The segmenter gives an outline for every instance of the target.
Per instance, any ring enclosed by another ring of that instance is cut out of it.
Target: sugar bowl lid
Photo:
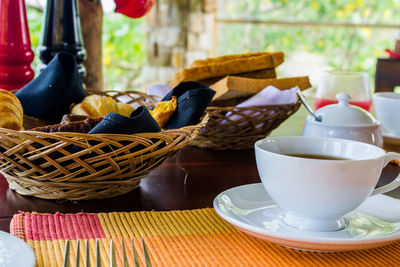
[[[359,107],[352,105],[348,105],[352,95],[343,92],[335,95],[339,102],[336,104],[328,105],[317,110],[315,114],[321,118],[321,123],[326,124],[337,126],[351,126],[372,125],[380,124],[370,113]]]

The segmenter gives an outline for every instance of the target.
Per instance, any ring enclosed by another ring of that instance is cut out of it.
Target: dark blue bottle
[[[85,69],[83,65],[83,62],[86,56],[86,52],[84,48],[80,22],[78,5],[76,0],[47,0],[47,4],[45,9],[41,31],[41,35],[40,44],[38,48],[38,54],[41,61],[39,68],[39,70],[44,69],[54,56],[61,51],[68,52],[76,56],[77,61],[79,65],[79,72],[83,78],[85,74]]]

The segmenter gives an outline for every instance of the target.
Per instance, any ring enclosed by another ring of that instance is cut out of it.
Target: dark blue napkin
[[[177,108],[176,110],[166,124],[165,129],[175,129],[180,128],[186,126],[197,124],[207,108],[216,92],[208,87],[200,83],[196,82],[182,82],[171,90],[167,95],[165,95],[162,101],[170,100],[173,95],[177,98]]]
[[[64,114],[69,114],[71,104],[76,103],[80,103],[86,95],[84,90],[82,81],[78,72],[78,66],[74,55],[62,52],[56,55],[42,72],[33,80],[15,94],[19,99],[23,107],[24,114],[33,117],[47,121],[51,123],[56,123],[60,122]]]
[[[99,123],[92,129],[87,134],[131,134],[149,132],[157,132],[162,131],[158,124],[145,106],[140,106],[131,113],[129,118],[128,117],[112,112],[106,115],[103,120]],[[72,153],[80,152],[83,148],[83,147],[74,146],[65,148]],[[117,147],[109,146],[102,148],[104,153],[109,153],[110,151],[118,149]],[[89,143],[92,147],[99,143],[96,141],[89,141]],[[143,146],[136,146],[135,149],[136,150],[143,148]]]
[[[157,132],[162,131],[158,124],[145,106],[140,106],[131,113],[129,118],[122,115],[112,112],[105,116],[103,120],[92,129],[88,134],[106,133],[125,134],[131,134],[149,132]]]

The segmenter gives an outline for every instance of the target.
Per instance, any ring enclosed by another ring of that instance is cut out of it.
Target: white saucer
[[[346,251],[350,250],[367,249],[387,245],[400,240],[400,201],[384,195],[377,195],[369,198],[357,209],[349,214],[345,215],[346,227],[340,231],[324,232],[314,232],[298,230],[287,225],[282,220],[283,210],[277,206],[264,189],[261,183],[257,183],[236,187],[220,193],[214,200],[214,207],[217,213],[224,219],[240,230],[256,237],[288,247],[297,249],[313,251]]]
[[[31,247],[21,239],[14,236],[6,232],[0,231],[0,266],[5,267],[12,267],[16,266],[27,267],[31,267],[35,266],[35,256],[33,251]]]

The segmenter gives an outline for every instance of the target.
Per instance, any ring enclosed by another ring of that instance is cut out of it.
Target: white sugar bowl
[[[329,105],[318,109],[315,113],[322,121],[317,121],[314,117],[310,116],[306,118],[302,136],[314,136],[338,138],[360,141],[382,147],[383,145],[383,139],[379,121],[374,118],[370,113],[358,107],[348,104],[351,97],[348,93],[340,93],[335,96],[339,102],[338,104]]]

